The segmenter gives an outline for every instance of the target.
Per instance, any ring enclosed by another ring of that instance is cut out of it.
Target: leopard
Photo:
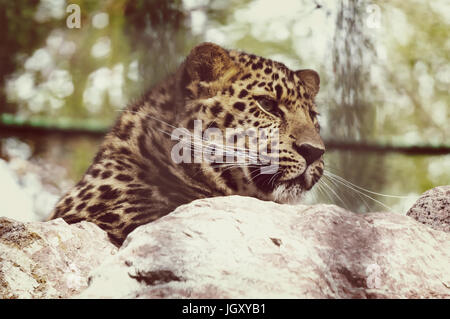
[[[85,221],[94,223],[104,230],[113,244],[120,247],[129,234],[139,226],[152,222],[170,213],[180,206],[199,199],[221,196],[241,195],[284,204],[297,203],[316,184],[323,174],[325,146],[320,134],[319,115],[315,100],[320,88],[320,78],[318,73],[311,69],[291,70],[282,63],[238,50],[228,49],[214,43],[206,42],[194,47],[175,71],[164,80],[152,87],[138,99],[124,108],[104,138],[91,164],[79,182],[58,201],[49,219],[62,218],[69,224]],[[230,129],[250,129],[259,128],[277,132],[278,139],[275,171],[269,174],[261,174],[261,167],[257,165],[220,165],[212,161],[186,162],[179,163],[173,160],[173,148],[178,142],[170,132],[175,128],[192,129],[199,119],[205,128]]]

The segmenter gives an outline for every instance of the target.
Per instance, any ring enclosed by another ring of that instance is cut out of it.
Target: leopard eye
[[[310,116],[313,120],[317,118],[317,116],[320,116],[320,113],[316,111],[312,110],[310,110],[309,113]]]
[[[257,96],[259,97],[255,97],[255,99],[261,108],[262,108],[266,111],[271,113],[275,115],[277,115],[278,103],[274,100],[271,98],[267,96]]]
[[[315,127],[318,132],[320,132],[320,128],[321,129],[320,125],[316,120]]]

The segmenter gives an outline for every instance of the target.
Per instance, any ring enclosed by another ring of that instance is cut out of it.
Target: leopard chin
[[[285,182],[277,185],[272,192],[273,200],[274,201],[281,204],[289,204],[293,205],[301,203],[304,196],[306,190],[298,183],[294,184]]]
[[[304,195],[317,183],[321,176],[322,175],[313,174],[314,168],[310,166],[302,173],[295,177],[291,179],[284,181],[280,181],[276,184],[272,193],[273,199],[276,202],[286,204],[297,204],[301,203],[304,198]]]

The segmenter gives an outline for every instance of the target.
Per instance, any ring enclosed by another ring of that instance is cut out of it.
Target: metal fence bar
[[[326,140],[325,143],[327,150],[334,151],[347,151],[369,153],[367,152],[380,153],[401,153],[409,155],[441,155],[450,154],[450,145],[415,145],[411,146],[397,145],[389,145],[361,142],[353,142],[334,140]],[[8,124],[0,123],[0,136],[15,136],[32,138],[37,136],[41,137],[49,135],[59,136],[69,138],[79,137],[83,136],[93,138],[100,139],[108,132],[108,128],[67,128],[44,126],[36,126],[25,124]]]
[[[441,155],[450,154],[450,146],[444,145],[439,145],[435,146],[431,145],[413,145],[409,146],[399,145],[394,145],[380,144],[361,142],[350,142],[333,140],[333,141],[327,140],[329,141],[325,141],[326,147],[328,150],[347,151],[360,152],[389,153],[401,153],[409,155]]]

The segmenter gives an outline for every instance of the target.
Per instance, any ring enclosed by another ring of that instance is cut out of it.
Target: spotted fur
[[[92,164],[79,183],[59,201],[51,218],[61,217],[69,223],[75,223],[84,220],[94,222],[107,232],[112,242],[120,246],[128,234],[138,226],[151,222],[167,214],[179,206],[199,198],[237,194],[285,203],[298,200],[305,191],[310,189],[322,175],[324,146],[320,137],[314,98],[319,89],[319,77],[315,71],[309,70],[292,71],[281,63],[239,51],[227,50],[210,43],[203,43],[193,49],[179,69],[163,83],[153,88],[137,103],[128,106],[120,116],[112,129],[106,136]],[[170,133],[175,126],[192,129],[194,120],[202,120],[207,127],[228,128],[265,128],[271,131],[276,129],[280,131],[278,171],[270,175],[258,174],[258,167],[248,166],[225,167],[206,162],[187,164],[175,164],[171,159],[171,150],[176,141],[170,139]]]

